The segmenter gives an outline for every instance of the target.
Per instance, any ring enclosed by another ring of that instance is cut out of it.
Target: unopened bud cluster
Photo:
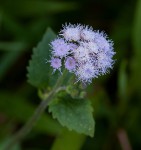
[[[63,65],[69,72],[74,73],[77,77],[77,81],[80,81],[84,83],[91,83],[92,79],[104,74],[108,72],[108,70],[113,67],[112,66],[114,62],[113,60],[113,56],[115,53],[113,50],[113,41],[109,40],[106,34],[102,32],[97,31],[93,31],[92,27],[84,26],[79,24],[77,25],[68,24],[70,25],[65,25],[61,31],[60,31],[59,35],[56,39],[52,41],[50,45],[52,50],[51,52],[52,54],[50,62],[52,67],[53,67],[54,71],[59,70],[60,72]]]

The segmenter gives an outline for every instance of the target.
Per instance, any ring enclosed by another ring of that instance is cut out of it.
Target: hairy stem
[[[4,149],[5,150],[11,150],[14,145],[21,140],[31,131],[33,127],[37,122],[44,111],[48,105],[49,103],[53,98],[58,91],[58,89],[59,89],[62,82],[64,78],[64,76],[66,73],[64,72],[62,76],[57,80],[57,82],[54,87],[52,91],[51,91],[46,99],[41,101],[40,105],[38,106],[33,115],[23,127],[14,135],[10,141],[6,146]]]

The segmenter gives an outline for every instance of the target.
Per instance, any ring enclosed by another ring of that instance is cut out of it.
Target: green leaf
[[[65,126],[70,130],[74,130],[79,133],[82,133],[88,135],[92,137],[94,136],[94,121],[92,113],[93,110],[91,106],[89,101],[84,99],[72,99],[69,95],[65,94],[64,96],[56,97],[49,106],[49,112],[52,112],[53,116],[53,118],[57,118],[57,119],[61,124],[61,125]]]
[[[28,72],[28,79],[29,83],[36,87],[41,88],[45,88],[50,84],[54,84],[54,82],[56,82],[55,74],[52,75],[52,69],[50,69],[50,63],[46,63],[47,60],[50,60],[50,48],[49,44],[56,36],[52,30],[50,29],[48,29],[45,34],[43,38],[36,48],[33,49],[33,53],[32,58],[29,63]],[[54,81],[51,81],[51,78],[53,76]],[[49,83],[50,80],[51,82]]]

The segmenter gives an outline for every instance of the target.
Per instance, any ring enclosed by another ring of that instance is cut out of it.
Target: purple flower
[[[111,51],[113,48],[113,42],[111,40],[107,40],[107,35],[102,32],[101,33],[97,32],[96,34],[95,32],[95,40],[94,40],[97,44],[101,50],[105,50],[105,53],[107,51]]]
[[[76,50],[78,47],[76,44],[70,43],[69,44],[69,49],[72,51]]]
[[[102,32],[97,31],[93,31],[92,27],[85,26],[81,25],[80,24],[76,25],[69,24],[64,26],[60,33],[61,38],[58,38],[51,42],[52,52],[52,56],[51,65],[56,71],[56,69],[60,70],[61,66],[61,59],[65,59],[64,65],[66,69],[70,72],[73,72],[77,77],[77,81],[80,81],[84,83],[91,83],[92,79],[96,78],[100,75],[106,74],[112,67],[114,63],[113,56],[116,54],[113,50],[113,41],[109,40],[106,34]]]
[[[68,57],[65,62],[65,68],[69,70],[70,71],[74,71],[74,70],[76,66],[76,62],[74,58],[70,57]]]
[[[61,57],[61,58],[67,56],[65,55],[69,54],[70,47],[69,46],[65,41],[64,39],[58,38],[59,39],[55,39],[55,40],[51,42],[51,46],[53,50],[52,52],[54,56]]]
[[[75,25],[69,24],[70,25],[65,24],[67,25],[63,26],[63,30],[60,31],[60,35],[61,35],[68,41],[76,41],[80,40],[80,34],[82,27],[82,26],[78,24],[79,25]]]
[[[83,40],[90,41],[94,40],[95,36],[95,31],[94,33],[92,27],[89,28],[87,25],[82,31],[81,29],[81,39]]]
[[[85,64],[79,66],[76,72],[77,78],[78,76],[78,82],[79,80],[82,81],[84,83],[91,83],[92,79],[97,77],[97,70],[95,70],[94,66],[90,63],[89,62]]]
[[[51,62],[51,66],[53,67],[53,69],[57,70],[55,69],[60,69],[61,65],[61,59],[57,58],[52,58],[50,62]]]

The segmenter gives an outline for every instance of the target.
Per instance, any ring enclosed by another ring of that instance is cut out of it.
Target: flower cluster
[[[113,41],[109,40],[106,34],[102,32],[97,31],[93,31],[92,27],[84,26],[79,24],[75,25],[70,24],[68,25],[63,26],[63,28],[60,32],[58,37],[53,41],[52,41],[50,45],[51,45],[52,51],[51,50],[52,56],[50,61],[52,68],[53,66],[54,71],[59,70],[61,71],[62,64],[64,64],[64,67],[70,72],[74,73],[77,77],[77,81],[81,81],[84,83],[91,83],[92,79],[104,74],[108,72],[109,68],[112,68],[112,66],[114,62],[112,58],[115,53],[113,50]]]

